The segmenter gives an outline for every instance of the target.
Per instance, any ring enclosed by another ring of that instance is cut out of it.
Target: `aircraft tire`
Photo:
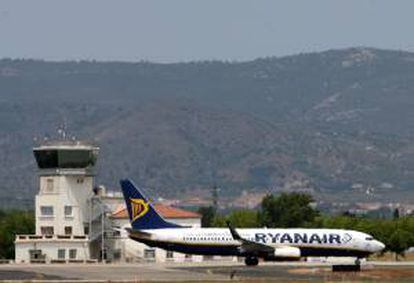
[[[354,265],[360,266],[361,264],[361,259],[359,258],[357,258],[354,263],[356,264]]]
[[[248,266],[257,266],[259,262],[258,258],[253,256],[249,256],[245,258],[245,264]]]

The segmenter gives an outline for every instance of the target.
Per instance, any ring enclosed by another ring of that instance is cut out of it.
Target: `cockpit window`
[[[374,240],[373,237],[366,237],[365,240],[370,241]]]

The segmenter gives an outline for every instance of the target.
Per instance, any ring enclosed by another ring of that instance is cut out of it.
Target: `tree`
[[[268,195],[263,198],[261,206],[261,210],[259,214],[259,218],[261,225],[268,227],[293,227],[308,226],[312,224],[315,218],[319,214],[318,211],[311,207],[311,202],[313,202],[313,198],[309,194],[299,193],[282,193],[280,196]]]
[[[226,224],[227,218],[227,216],[223,215],[219,215],[217,214],[214,219],[213,222],[212,227],[219,227],[223,228],[227,227],[227,222]]]
[[[413,235],[409,232],[405,230],[399,229],[398,229],[394,231],[394,232],[390,237],[388,242],[388,246],[389,250],[395,253],[395,259],[398,260],[398,256],[400,255],[404,256],[404,252],[409,248],[414,245],[414,239]]]
[[[214,220],[216,216],[216,210],[213,206],[209,206],[207,207],[201,207],[198,209],[198,213],[202,215],[201,224],[202,227],[212,227],[213,225]]]
[[[237,210],[230,213],[226,218],[235,228],[251,228],[258,227],[259,225],[258,220],[258,216],[257,211],[244,209],[246,210]]]
[[[333,216],[324,217],[322,227],[326,228],[345,229],[355,229],[355,228],[361,220],[360,218],[352,216],[345,216],[341,215],[343,216],[339,216],[331,217]]]
[[[14,243],[16,234],[33,234],[35,231],[35,220],[33,212],[17,211],[11,211],[4,214],[3,215],[0,220],[0,258],[9,259],[14,258],[14,254],[15,250]]]

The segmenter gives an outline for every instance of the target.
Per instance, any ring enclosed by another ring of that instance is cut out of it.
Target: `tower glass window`
[[[35,149],[34,154],[39,168],[42,169],[67,168],[85,168],[90,167],[95,165],[96,161],[96,155],[93,150],[81,149]]]

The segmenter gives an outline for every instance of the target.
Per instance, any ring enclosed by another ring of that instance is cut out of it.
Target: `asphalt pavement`
[[[215,282],[241,281],[246,282],[302,282],[320,282],[327,281],[331,282],[340,281],[366,282],[379,280],[383,282],[414,282],[414,262],[369,262],[363,265],[361,272],[332,272],[330,264],[301,262],[293,263],[263,263],[255,267],[248,267],[241,263],[229,262],[203,262],[199,263],[127,264],[10,264],[0,265],[0,282],[81,282]]]

